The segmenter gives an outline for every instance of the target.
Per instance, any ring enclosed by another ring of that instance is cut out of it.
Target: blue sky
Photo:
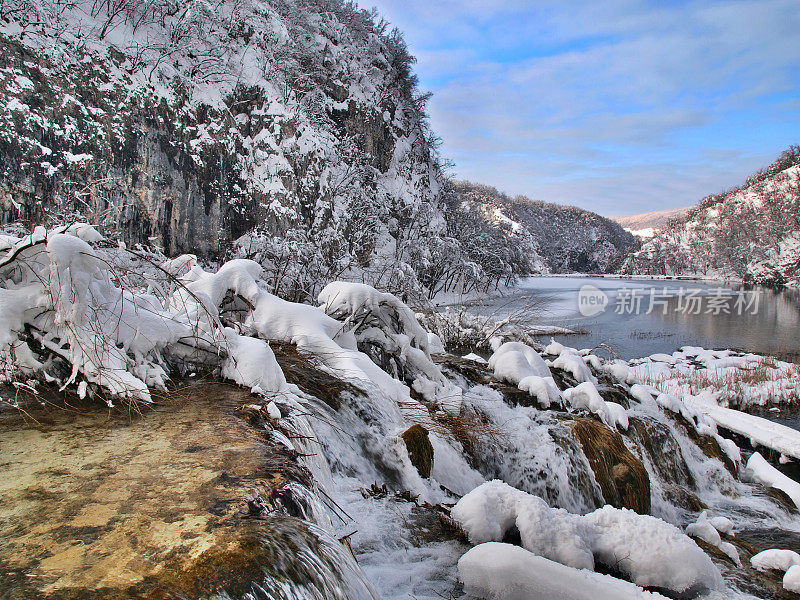
[[[435,93],[429,107],[433,128],[443,141],[443,155],[455,163],[452,176],[493,185],[511,194],[522,194],[538,199],[580,206],[606,215],[638,213],[694,204],[706,195],[737,184],[754,171],[766,165],[791,144],[800,144],[800,3],[796,0],[757,0],[733,2],[645,2],[625,0],[582,1],[456,0],[359,0],[365,9],[375,5],[382,15],[401,29],[418,62],[415,69],[423,89]]]

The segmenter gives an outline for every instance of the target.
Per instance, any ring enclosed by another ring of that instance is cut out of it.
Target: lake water
[[[542,341],[552,338],[574,347],[591,349],[605,343],[622,359],[631,359],[659,352],[671,353],[685,345],[700,346],[713,349],[730,348],[788,358],[800,357],[800,294],[795,290],[776,291],[766,288],[683,280],[659,280],[587,277],[542,277],[523,279],[512,294],[483,302],[474,308],[476,312],[502,317],[512,315],[524,323],[535,325],[556,325],[583,332],[579,334],[543,336]],[[584,313],[605,296],[607,302],[605,310],[588,317],[579,310],[579,295],[584,301]]]

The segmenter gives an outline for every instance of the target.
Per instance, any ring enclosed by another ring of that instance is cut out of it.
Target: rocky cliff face
[[[458,182],[454,186],[463,201],[481,211],[487,221],[497,227],[505,229],[514,237],[524,241],[529,247],[528,255],[535,256],[535,271],[556,273],[589,272],[600,273],[611,272],[618,268],[627,253],[638,247],[635,238],[618,224],[597,214],[573,207],[532,200],[523,196],[512,198],[491,187],[467,182]]]
[[[786,151],[770,166],[749,178],[742,186],[706,198],[680,218],[669,222],[665,229],[625,260],[624,269],[627,273],[661,275],[697,275],[740,279],[770,285],[796,284],[800,275],[800,148],[795,146]]]
[[[413,261],[405,245],[410,238],[435,236],[442,223],[436,200],[440,177],[424,115],[424,99],[417,96],[410,66],[413,62],[400,36],[370,14],[338,0],[223,0],[214,4],[191,1],[30,2],[15,0],[0,7],[0,47],[5,63],[0,76],[0,192],[3,220],[36,223],[80,216],[99,223],[125,243],[152,242],[170,253],[189,251],[210,256],[220,255],[241,235],[258,227],[267,234],[314,244],[330,268],[341,269],[383,254],[402,264]]]

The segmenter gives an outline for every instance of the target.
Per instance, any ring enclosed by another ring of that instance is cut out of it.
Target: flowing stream
[[[200,383],[161,397],[153,407],[107,409],[101,402],[45,393],[15,409],[9,405],[9,390],[3,388],[0,405],[0,593],[1,599],[198,598],[217,592],[216,598],[252,600],[373,600],[372,588],[344,546],[310,521],[276,513],[251,519],[246,498],[288,485],[301,490],[310,475],[265,434],[238,415],[239,408],[253,399],[248,392],[230,384]]]

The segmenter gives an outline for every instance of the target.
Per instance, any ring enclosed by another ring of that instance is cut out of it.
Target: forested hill
[[[487,222],[497,229],[506,231],[509,236],[516,238],[534,260],[538,269],[555,273],[570,273],[574,272],[595,273],[612,272],[619,268],[625,255],[638,247],[636,239],[618,224],[595,213],[574,207],[532,200],[524,196],[511,197],[492,187],[468,182],[454,182],[453,187],[465,208],[479,212]]]
[[[728,277],[772,285],[796,284],[800,275],[800,146],[791,146],[773,163],[752,176],[741,186],[706,198],[680,218],[672,221],[640,250],[626,260],[624,268],[625,273],[665,275],[698,275],[714,277]]]

